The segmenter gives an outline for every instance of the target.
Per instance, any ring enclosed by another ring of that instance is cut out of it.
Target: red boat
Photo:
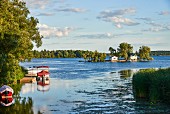
[[[49,80],[49,74],[51,74],[47,71],[43,70],[42,71],[37,73],[37,81],[42,80]]]
[[[1,105],[6,106],[7,106],[11,105],[13,100],[12,96],[14,92],[12,88],[6,85],[3,85],[0,89],[0,101]]]
[[[2,95],[4,98],[4,96],[8,97],[12,97],[12,96],[14,92],[12,88],[6,85],[3,85],[0,89],[0,95],[2,99]]]

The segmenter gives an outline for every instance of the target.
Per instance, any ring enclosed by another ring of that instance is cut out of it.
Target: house
[[[130,61],[137,61],[138,57],[137,55],[131,55],[130,57]]]
[[[117,62],[118,61],[118,57],[117,56],[113,56],[112,58],[111,56],[111,62]]]

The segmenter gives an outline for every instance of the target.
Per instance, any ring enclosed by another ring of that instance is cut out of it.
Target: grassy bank
[[[136,99],[137,100],[144,99],[152,103],[164,102],[165,103],[170,104],[170,68],[166,68],[168,69],[160,69],[158,70],[154,69],[150,69],[140,70],[138,73],[134,74],[132,82],[133,83],[133,87],[134,95]]]

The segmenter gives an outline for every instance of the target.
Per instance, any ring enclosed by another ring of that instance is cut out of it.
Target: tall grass
[[[152,103],[155,103],[162,102],[170,104],[170,68],[166,68],[168,69],[157,69],[159,70],[153,69],[149,69],[141,70],[135,74],[133,76],[133,80],[132,80],[134,96],[136,99],[137,100],[144,99]]]

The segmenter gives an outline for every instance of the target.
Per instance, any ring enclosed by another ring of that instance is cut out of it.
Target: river
[[[133,96],[132,85],[132,79],[133,73],[137,72],[139,69],[150,68],[165,68],[170,67],[170,56],[153,56],[154,60],[150,62],[131,62],[121,63],[103,62],[95,63],[83,62],[79,62],[82,58],[54,58],[38,59],[34,59],[30,62],[19,63],[23,66],[28,68],[33,66],[46,65],[50,67],[50,76],[49,85],[43,86],[36,83],[28,83],[21,85],[21,88],[18,94],[20,95],[14,97],[14,103],[9,107],[5,107],[4,112],[8,112],[7,110],[11,109],[17,113],[18,110],[12,109],[16,104],[20,104],[21,109],[29,114],[68,114],[86,113],[91,114],[95,113],[102,114],[112,114],[116,113],[121,114],[128,113],[132,114],[151,113],[170,113],[169,107],[163,104],[150,104],[146,102],[136,102]],[[2,109],[0,112],[3,113]],[[25,100],[23,104],[23,100]]]

